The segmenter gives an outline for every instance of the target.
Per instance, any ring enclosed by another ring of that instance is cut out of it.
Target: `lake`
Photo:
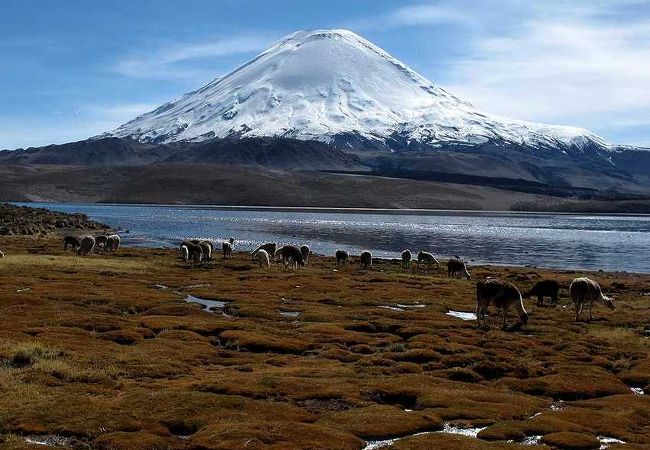
[[[443,258],[458,255],[474,264],[533,265],[538,267],[640,272],[650,273],[650,215],[601,215],[534,213],[445,211],[356,211],[264,208],[258,209],[187,206],[21,203],[28,206],[42,207],[65,212],[84,212],[93,219],[123,230],[124,246],[175,246],[184,238],[204,238],[220,241],[234,236],[237,250],[249,250],[264,242],[307,244],[315,253],[331,255],[338,249],[346,249],[357,255],[363,250],[371,250],[376,257],[396,257],[407,247],[413,252],[423,249]]]

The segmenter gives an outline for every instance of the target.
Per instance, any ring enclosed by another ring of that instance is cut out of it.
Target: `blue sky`
[[[613,142],[650,146],[650,2],[629,0],[551,1],[480,0],[396,1],[378,0],[278,1],[244,0],[113,0],[107,3],[82,0],[3,0],[0,18],[0,149],[23,147],[83,139],[114,128],[132,118],[234,69],[281,37],[299,29],[346,28],[361,34],[439,85],[488,112],[515,118],[586,127]]]

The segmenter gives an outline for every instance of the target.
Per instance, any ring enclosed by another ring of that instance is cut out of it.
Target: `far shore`
[[[286,210],[342,211],[391,214],[428,214],[432,211],[475,211],[593,213],[650,213],[650,200],[647,196],[584,192],[580,189],[557,196],[550,195],[555,191],[534,193],[512,190],[502,187],[361,175],[352,177],[340,174],[314,171],[274,171],[245,167],[203,165],[185,166],[170,165],[89,167],[41,165],[19,166],[0,166],[0,200],[15,202],[52,202],[128,204],[218,205],[231,208],[279,208]]]
[[[431,216],[452,214],[457,215],[523,215],[562,215],[571,216],[575,215],[622,216],[650,216],[650,213],[600,212],[537,211],[513,210],[486,210],[464,209],[382,208],[301,206],[274,206],[252,205],[221,205],[199,204],[153,203],[140,203],[66,202],[8,202],[16,205],[46,207],[50,205],[64,205],[62,204],[89,206],[149,207],[170,207],[182,209],[203,209],[207,210],[242,211],[302,212],[309,213],[360,214],[391,215],[418,215]]]

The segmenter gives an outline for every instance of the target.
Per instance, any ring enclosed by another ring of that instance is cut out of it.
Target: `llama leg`
[[[503,329],[506,329],[507,327],[507,308],[504,304],[504,306],[502,309],[503,327],[502,325]]]
[[[543,296],[539,295],[538,298],[538,305],[539,307],[543,306]]]

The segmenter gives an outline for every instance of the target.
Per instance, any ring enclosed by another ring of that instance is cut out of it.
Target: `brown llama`
[[[550,297],[551,302],[551,306],[556,307],[557,305],[560,286],[558,282],[554,280],[541,280],[534,285],[531,289],[524,294],[523,298],[538,297],[537,306],[543,306],[544,301],[544,297]]]
[[[508,310],[512,307],[516,310],[519,316],[520,323],[525,325],[528,321],[528,315],[524,307],[522,296],[518,288],[513,284],[509,282],[494,278],[489,278],[477,282],[476,291],[476,314],[479,327],[480,327],[482,318],[484,327],[487,327],[487,310],[489,305],[492,304],[497,308],[501,309],[504,330],[507,326]]]

